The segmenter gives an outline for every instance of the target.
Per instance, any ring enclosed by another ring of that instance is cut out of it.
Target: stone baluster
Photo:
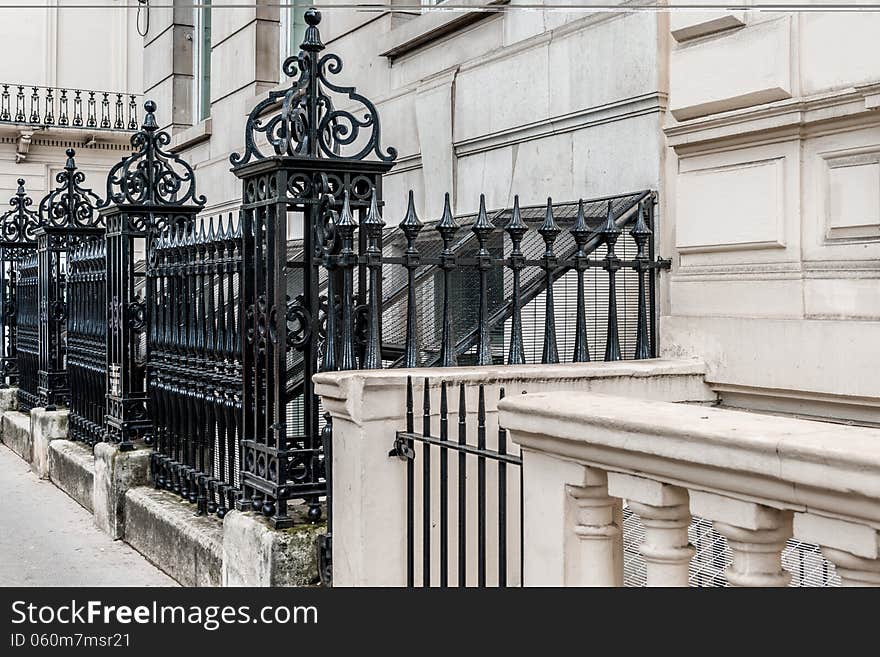
[[[689,564],[696,550],[688,543],[688,529],[691,518],[688,503],[688,493],[685,489],[640,477],[616,473],[608,473],[608,494],[625,499],[630,509],[638,515],[645,530],[645,539],[639,549],[646,562],[647,585],[661,587],[688,587]]]
[[[622,551],[621,500],[609,496],[606,472],[593,468],[584,468],[583,485],[568,485],[566,490],[573,503],[573,531],[577,541],[574,558],[566,572],[566,586],[623,586]]]
[[[727,582],[732,586],[753,587],[774,587],[787,586],[792,576],[781,567],[781,553],[792,534],[792,515],[790,511],[783,511],[755,503],[700,491],[690,491],[691,512],[712,521],[716,530],[726,538],[734,561],[726,573]]]
[[[834,564],[844,586],[874,587],[880,585],[880,531],[874,527],[819,515],[814,513],[796,513],[794,517],[794,534],[800,540],[820,545],[825,558]]]

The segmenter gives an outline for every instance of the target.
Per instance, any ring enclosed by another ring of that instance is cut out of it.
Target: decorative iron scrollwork
[[[104,228],[103,220],[96,210],[102,201],[91,189],[82,187],[86,175],[77,169],[74,158],[75,150],[70,148],[66,150],[67,159],[64,169],[54,176],[58,186],[41,200],[39,207],[40,223],[58,228]]]
[[[31,207],[34,201],[27,194],[24,186],[25,180],[20,177],[17,181],[18,185],[16,193],[9,201],[10,209],[0,216],[0,236],[7,245],[16,244],[35,245],[36,239],[36,230],[39,224],[38,214]],[[11,251],[4,256],[12,256]]]
[[[65,321],[67,318],[67,304],[61,300],[57,300],[50,303],[49,310],[49,320],[57,322]]]
[[[383,150],[380,143],[381,135],[379,115],[372,102],[357,92],[355,88],[335,84],[328,78],[339,74],[343,67],[342,59],[336,54],[318,55],[324,48],[317,26],[322,18],[320,12],[309,8],[304,17],[308,25],[300,52],[284,61],[283,70],[287,76],[295,79],[289,89],[269,93],[268,97],[254,107],[246,122],[244,154],[234,153],[229,158],[235,167],[267,157],[257,144],[259,134],[264,136],[276,155],[320,158],[361,160],[373,154],[381,161],[392,162],[398,157],[396,149],[389,147]],[[361,119],[348,111],[336,109],[333,98],[335,94],[362,105],[365,112]],[[280,102],[281,111],[264,121],[262,115]],[[363,145],[349,153],[342,153],[355,143]],[[368,136],[364,139],[361,132],[368,132]]]
[[[111,168],[107,181],[107,198],[97,206],[104,207],[111,203],[168,207],[190,204],[203,207],[206,201],[204,196],[196,195],[194,171],[191,166],[175,154],[163,150],[170,142],[171,138],[168,132],[159,130],[155,117],[156,103],[149,99],[144,105],[146,115],[141,129],[131,137],[131,144],[134,152]]]
[[[287,335],[287,348],[300,349],[310,341],[312,334],[312,319],[311,314],[308,309],[304,306],[304,296],[301,294],[296,296],[292,303],[288,303],[286,315],[286,320],[288,324]]]
[[[129,319],[128,323],[130,328],[137,333],[140,333],[144,331],[146,327],[146,306],[143,300],[138,296],[128,305]]]

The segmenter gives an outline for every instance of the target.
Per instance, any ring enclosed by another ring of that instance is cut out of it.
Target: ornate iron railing
[[[239,497],[239,442],[242,432],[240,311],[241,236],[230,214],[227,223],[201,220],[196,224],[165,230],[154,240],[146,270],[150,353],[147,375],[155,449],[151,465],[155,486],[174,491],[198,505],[198,513],[215,513],[222,518]]]
[[[70,390],[69,439],[92,445],[105,440],[105,424],[107,384],[106,353],[107,319],[107,290],[106,239],[101,235],[82,241],[70,251],[67,284],[69,311],[67,333],[67,367]]]
[[[58,185],[41,200],[39,207],[40,224],[37,230],[39,265],[40,329],[39,404],[52,411],[58,404],[67,405],[69,394],[67,358],[68,303],[67,279],[70,251],[81,241],[94,236],[102,236],[104,232],[103,221],[95,209],[101,200],[92,190],[84,187],[85,174],[77,169],[74,149],[67,149],[65,166],[55,177]]]
[[[0,83],[0,123],[5,123],[46,128],[53,127],[124,131],[133,131],[138,129],[138,107],[141,98],[135,94],[7,83]]]
[[[16,360],[19,375],[18,386],[18,409],[26,412],[39,404],[38,389],[39,375],[39,319],[40,315],[38,285],[38,258],[36,253],[32,252],[21,259],[18,263],[18,271],[16,297],[17,304]]]
[[[419,580],[423,587],[451,585],[485,587],[488,580],[501,587],[520,585],[522,580],[521,528],[522,457],[509,441],[505,430],[499,426],[494,437],[488,435],[484,384],[478,386],[475,432],[469,429],[465,382],[461,382],[456,391],[449,392],[446,382],[441,382],[439,409],[432,404],[429,382],[425,379],[421,404],[421,422],[416,426],[412,378],[407,378],[406,429],[397,433],[389,455],[405,461],[407,470],[407,586],[416,586],[417,556],[420,551]],[[469,533],[471,517],[476,517],[476,537]],[[417,496],[416,460],[422,473],[417,484],[421,494]],[[432,545],[433,530],[439,523],[439,535]],[[467,484],[474,479],[476,484],[475,490]],[[476,551],[469,550],[476,543]]]

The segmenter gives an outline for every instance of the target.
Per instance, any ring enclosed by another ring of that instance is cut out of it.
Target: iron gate
[[[433,422],[431,385],[427,377],[422,384],[421,430],[417,432],[412,377],[407,377],[406,430],[397,433],[390,455],[407,461],[407,586],[414,586],[418,577],[423,588],[438,585],[445,588],[452,581],[458,586],[519,586],[522,581],[522,459],[508,439],[506,430],[499,426],[491,431],[487,421],[485,385],[479,384],[475,419],[466,399],[471,392],[462,381],[456,388],[442,381],[439,392],[439,418]],[[457,426],[450,428],[450,415]],[[422,553],[418,564],[416,553]]]

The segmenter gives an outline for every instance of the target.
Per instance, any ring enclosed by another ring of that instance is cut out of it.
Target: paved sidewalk
[[[4,445],[0,444],[0,586],[174,586],[178,585],[122,541],[113,541],[96,527],[90,514],[49,481],[38,479],[26,463]]]

